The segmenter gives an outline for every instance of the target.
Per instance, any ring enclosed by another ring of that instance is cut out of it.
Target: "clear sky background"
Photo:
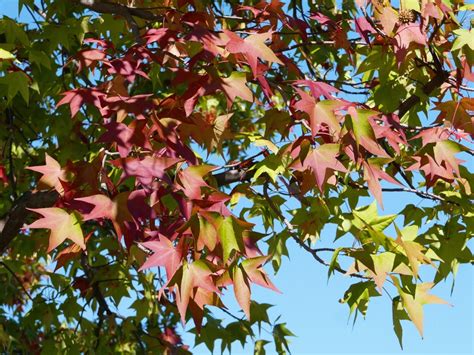
[[[387,295],[372,299],[365,321],[360,316],[354,327],[348,317],[348,305],[337,302],[353,281],[337,273],[327,282],[327,268],[317,263],[310,254],[300,249],[293,241],[288,240],[291,260],[284,258],[281,271],[272,279],[283,294],[276,293],[257,286],[253,288],[253,296],[256,301],[275,305],[270,310],[271,320],[281,315],[279,322],[286,322],[288,327],[297,337],[291,338],[291,349],[294,354],[474,354],[474,341],[473,320],[474,316],[473,299],[474,274],[472,266],[464,266],[459,269],[453,294],[450,293],[452,279],[435,287],[434,293],[450,302],[454,306],[436,305],[426,305],[425,310],[424,340],[420,336],[412,323],[404,322],[404,351],[400,348],[392,327],[391,310],[391,301]],[[384,195],[385,214],[399,212],[405,205],[411,203],[418,205],[421,199],[408,194],[393,193]],[[0,0],[0,16],[5,15],[17,19],[17,0]],[[234,314],[239,314],[239,308],[234,299],[233,293],[230,289],[223,301]],[[253,352],[253,345],[244,349],[234,346],[232,354],[249,354]],[[330,243],[333,238],[333,231],[329,229],[322,236],[323,243]],[[193,349],[196,354],[206,354],[210,352],[203,345]],[[185,336],[185,340],[188,344],[193,345],[193,336]],[[266,348],[268,354],[274,354],[274,350],[269,343]],[[271,335],[262,331],[262,337],[271,340]],[[212,310],[215,314],[226,318],[224,313]],[[23,13],[21,17],[28,20],[27,14]],[[192,324],[187,324],[186,329],[192,328]],[[419,206],[427,205],[423,200]],[[469,167],[473,169],[472,159]],[[270,274],[272,268],[267,268]]]

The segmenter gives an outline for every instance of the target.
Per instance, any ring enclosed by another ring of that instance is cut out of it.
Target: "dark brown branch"
[[[445,82],[446,82],[449,76],[445,71],[441,71],[436,74],[430,81],[423,86],[422,90],[425,95],[429,96],[433,91],[441,86]],[[413,95],[401,103],[398,109],[398,115],[401,119],[407,112],[417,104],[421,102],[421,98],[417,95]]]
[[[129,7],[116,3],[106,1],[94,0],[78,0],[78,3],[87,8],[95,12],[113,14],[123,16],[127,21],[132,16],[138,17],[147,20],[152,21],[156,21],[162,18],[158,16],[147,10],[143,8],[137,8]]]
[[[107,315],[113,314],[109,307],[105,298],[98,284],[94,279],[94,272],[89,264],[87,259],[87,255],[83,254],[81,256],[81,264],[86,277],[88,281],[92,288],[93,296],[97,301],[99,305],[99,311],[98,309],[99,317],[102,318],[104,313]]]
[[[45,191],[33,192],[29,191],[22,195],[14,204],[4,221],[0,221],[1,234],[0,235],[0,254],[4,253],[9,244],[18,233],[25,222],[30,212],[27,208],[44,208],[53,206],[60,195],[54,190],[50,191]]]
[[[250,171],[247,169],[230,169],[230,170],[220,173],[213,175],[217,183],[217,187],[221,187],[229,185],[235,182],[241,182],[250,180],[254,174],[254,170]]]
[[[431,200],[438,201],[459,205],[459,204],[453,201],[447,200],[441,196],[428,192],[418,190],[414,188],[402,187],[397,188],[381,188],[381,191],[386,192],[403,192],[412,193],[422,198]],[[346,185],[356,189],[361,189],[368,190],[368,187],[359,184],[354,182],[351,182]],[[343,179],[338,179],[338,182],[344,183]]]

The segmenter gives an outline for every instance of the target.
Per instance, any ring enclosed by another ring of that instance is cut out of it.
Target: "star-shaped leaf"
[[[78,218],[74,213],[69,214],[68,212],[60,208],[53,207],[51,208],[47,208],[29,209],[31,210],[43,216],[43,217],[37,220],[28,226],[28,228],[37,229],[46,228],[51,230],[49,241],[48,252],[53,250],[67,239],[71,240],[85,250],[86,248],[82,231]]]
[[[316,184],[321,192],[325,184],[334,171],[346,172],[347,170],[341,162],[336,159],[339,154],[339,150],[340,146],[337,144],[324,144],[315,149],[311,150],[307,155],[302,163],[297,163],[293,165],[296,170],[303,171],[309,168],[312,172],[316,180]]]
[[[62,185],[60,180],[66,181],[66,172],[61,167],[59,163],[53,158],[46,153],[45,156],[45,165],[28,167],[26,168],[40,173],[44,175],[40,178],[38,188],[54,188],[61,194],[65,191]]]
[[[159,266],[164,267],[166,271],[168,280],[172,280],[171,279],[181,263],[182,255],[181,248],[175,247],[171,241],[163,235],[159,235],[159,239],[142,243],[143,246],[153,251],[153,255],[149,256],[145,263],[141,266],[140,271],[149,268]]]

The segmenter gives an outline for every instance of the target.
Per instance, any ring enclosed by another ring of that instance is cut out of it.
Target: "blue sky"
[[[385,295],[372,300],[365,320],[360,317],[354,327],[348,317],[348,306],[338,302],[352,281],[348,278],[337,274],[327,281],[327,269],[314,261],[310,255],[299,248],[293,241],[289,240],[288,245],[291,256],[290,260],[284,258],[281,270],[272,280],[282,292],[281,294],[257,287],[253,288],[253,294],[256,301],[274,304],[270,311],[273,319],[282,314],[280,322],[286,322],[289,329],[298,336],[291,339],[292,354],[474,354],[473,320],[474,316],[473,299],[474,272],[471,266],[459,267],[454,294],[450,296],[451,280],[434,288],[434,293],[450,302],[454,307],[439,305],[429,305],[425,307],[425,336],[422,340],[412,323],[404,323],[404,352],[400,348],[392,328],[390,299]],[[421,199],[408,194],[393,193],[384,195],[385,213],[398,212],[408,203],[419,204]],[[0,15],[6,15],[13,18],[17,17],[17,0],[0,0]],[[227,306],[237,315],[239,308],[233,298],[232,291],[224,299]],[[329,228],[322,236],[322,241],[330,243],[332,239],[332,232]],[[250,354],[254,349],[248,348],[239,350],[237,345],[232,353]],[[207,354],[208,350],[201,346],[193,350],[198,354]],[[192,336],[186,336],[187,343],[193,344]],[[267,353],[272,354],[274,350],[269,343]],[[271,335],[263,333],[264,338],[270,339]],[[215,310],[215,315],[221,315],[220,311]],[[188,330],[193,325],[187,324]]]

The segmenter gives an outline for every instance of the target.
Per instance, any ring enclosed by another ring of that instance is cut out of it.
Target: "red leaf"
[[[77,244],[73,244],[65,248],[58,253],[55,258],[56,263],[55,267],[55,271],[64,266],[65,266],[68,261],[72,260],[77,259],[77,257],[81,255],[83,252],[82,248]],[[90,232],[84,239],[85,243],[87,243],[88,239],[91,237],[94,232]]]
[[[260,33],[252,34],[243,39],[233,32],[224,29],[225,36],[226,34],[229,39],[226,46],[226,50],[234,54],[240,53],[245,56],[254,75],[255,78],[258,73],[257,66],[259,58],[268,62],[283,65],[281,61],[269,47],[265,43],[265,41],[271,38],[271,33]]]
[[[92,104],[100,110],[102,109],[101,99],[105,97],[105,94],[96,89],[74,89],[60,94],[65,96],[57,103],[57,107],[65,104],[69,104],[72,118],[77,114],[83,104],[87,103]]]
[[[335,97],[331,94],[340,90],[326,83],[322,82],[318,82],[311,80],[296,80],[293,84],[300,85],[304,85],[309,87],[312,94],[314,98],[318,98],[322,96],[327,99],[332,99]]]
[[[107,130],[99,139],[100,142],[116,143],[118,152],[122,158],[127,157],[131,150],[133,145],[144,148],[150,148],[150,145],[143,132],[146,122],[143,120],[134,120],[128,126],[122,123],[113,121],[103,126]]]
[[[368,44],[370,44],[370,40],[369,35],[371,34],[375,34],[377,33],[370,23],[367,20],[363,15],[362,17],[356,18],[354,22],[355,22],[355,26],[356,30],[365,41]]]
[[[182,189],[187,197],[191,199],[201,199],[201,188],[210,186],[202,178],[216,168],[209,165],[199,165],[197,166],[192,166],[188,167],[184,170],[181,170],[178,174],[179,179]]]
[[[305,171],[308,167],[313,173],[318,187],[321,192],[323,192],[323,188],[330,176],[335,171],[345,172],[348,170],[336,158],[339,154],[340,145],[336,144],[325,144],[311,150],[304,159],[303,163],[295,163],[293,167],[298,171]]]
[[[106,218],[111,220],[117,233],[119,239],[123,234],[123,229],[125,221],[132,221],[132,217],[128,209],[127,201],[131,192],[127,191],[119,194],[112,200],[107,195],[98,194],[81,198],[77,198],[74,200],[84,202],[93,206],[92,210],[82,213],[84,221],[101,219],[102,218]]]
[[[396,56],[399,63],[403,62],[409,46],[413,43],[425,46],[427,42],[426,36],[421,29],[421,25],[415,23],[413,24],[404,24],[398,28],[397,32],[395,36],[396,44]]]
[[[66,172],[61,167],[59,163],[53,158],[46,153],[45,154],[45,165],[41,166],[37,166],[27,167],[27,169],[35,171],[43,174],[38,183],[38,188],[54,188],[58,193],[63,194],[64,190],[60,180],[65,181],[66,179]]]
[[[185,262],[182,268],[182,276],[178,294],[177,295],[177,305],[183,324],[185,320],[186,310],[188,306],[190,298],[193,297],[193,291],[197,286],[211,292],[220,293],[219,289],[216,287],[211,275],[213,274],[207,263],[203,260],[197,260],[191,263],[187,263]]]
[[[159,235],[158,239],[151,241],[140,243],[145,247],[153,251],[153,254],[147,258],[146,262],[142,265],[139,271],[153,267],[160,266],[165,268],[168,280],[171,280],[176,271],[181,264],[182,254],[181,248],[175,247],[171,241],[163,235]]]
[[[245,274],[240,266],[236,266],[234,269],[232,280],[233,278],[233,283],[234,293],[237,301],[243,310],[248,320],[250,320],[250,294],[251,296],[250,286],[248,278]]]
[[[166,174],[166,170],[181,160],[175,158],[146,156],[144,159],[132,158],[119,159],[112,161],[113,165],[123,168],[125,177],[134,177],[144,186],[150,186],[154,178],[158,178],[166,181],[170,181]]]
[[[377,201],[383,209],[382,192],[381,185],[380,187],[379,179],[383,179],[391,183],[401,186],[404,186],[395,179],[382,170],[381,165],[384,163],[389,161],[388,159],[384,159],[379,162],[378,159],[369,159],[367,162],[365,161],[362,163],[364,168],[364,180],[367,181],[370,192],[373,194]]]
[[[96,62],[102,61],[106,58],[106,54],[102,50],[96,49],[85,49],[80,51],[75,55],[75,59],[78,61],[77,68],[77,73],[81,72],[82,71],[84,67],[90,67],[94,68],[94,66],[98,63]]]
[[[264,271],[262,267],[263,264],[268,261],[269,257],[267,256],[257,256],[259,257],[249,258],[242,262],[242,266],[245,271],[251,282],[263,287],[268,288],[274,291],[281,293],[281,291],[273,284],[268,276]]]

